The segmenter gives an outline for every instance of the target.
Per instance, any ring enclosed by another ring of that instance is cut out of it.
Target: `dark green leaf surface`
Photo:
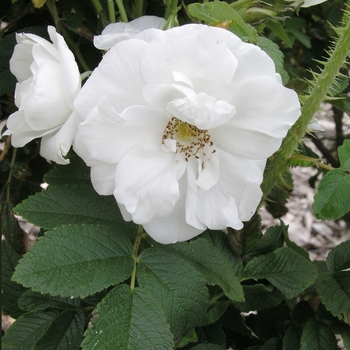
[[[250,285],[243,286],[244,294],[245,298],[244,302],[240,303],[234,303],[236,308],[243,312],[249,312],[253,310],[259,311],[268,308],[276,306],[280,304],[284,298],[280,291],[275,288],[271,285],[267,286],[260,284],[256,284]]]
[[[284,294],[288,300],[296,296],[303,291],[313,283],[317,276],[317,269],[312,263],[291,249],[282,247],[271,253],[257,257],[248,262],[243,271],[243,279],[252,279],[257,280],[262,279],[266,279]]]
[[[58,311],[49,310],[44,312],[42,311],[36,311],[24,314],[15,321],[7,331],[4,336],[2,340],[2,350],[27,350],[31,349],[35,343],[42,335],[47,327],[53,319],[59,315]]]
[[[298,328],[294,326],[292,326],[287,329],[283,338],[283,350],[294,350],[299,349],[300,340],[301,338],[302,328]]]
[[[312,207],[314,213],[317,218],[325,220],[337,219],[346,213],[350,210],[350,175],[346,173],[343,169],[333,169],[327,173],[319,183],[318,190],[314,198],[314,202]]]
[[[207,283],[211,285],[219,285],[223,290],[228,298],[229,298],[233,301],[243,301],[243,290],[238,278],[235,273],[232,265],[222,252],[215,246],[205,239],[200,238],[189,243],[178,243],[172,246],[178,253],[192,264],[205,278]]]
[[[80,300],[76,298],[66,298],[54,297],[46,294],[46,295],[30,290],[26,290],[21,296],[18,301],[19,306],[26,311],[33,311],[44,310],[50,308],[55,308],[64,310],[69,309],[77,308],[79,306]]]
[[[326,261],[327,267],[332,271],[339,271],[343,270],[348,269],[350,268],[350,241],[347,241],[342,243],[333,249],[328,255]]]
[[[0,96],[5,94],[9,94],[9,95],[13,93],[15,88],[16,80],[15,76],[10,72],[9,61],[13,53],[14,47],[16,43],[15,34],[10,34],[0,40]]]
[[[24,312],[18,305],[18,299],[26,289],[21,285],[10,280],[14,272],[19,260],[22,257],[12,249],[4,239],[1,243],[2,247],[2,300],[2,308],[4,312],[14,318],[18,318]]]
[[[350,140],[345,140],[342,146],[338,148],[338,152],[341,168],[346,171],[350,171]]]
[[[17,252],[23,254],[26,250],[28,236],[20,227],[17,220],[14,216],[12,203],[6,201],[2,206],[1,219],[1,231],[9,245]]]
[[[119,285],[109,292],[109,293],[98,305],[94,312],[94,317],[85,333],[85,338],[82,344],[83,350],[104,350],[109,349],[128,350],[132,349],[137,350],[152,349],[167,350],[173,348],[172,336],[166,318],[162,309],[155,299],[150,296],[143,288],[135,288],[132,292],[129,286],[125,285]]]
[[[79,350],[81,341],[82,341],[84,328],[84,323],[85,319],[84,314],[80,311],[68,310],[70,311],[65,311],[58,315],[49,325],[42,337],[39,338],[32,349],[33,350]]]
[[[101,196],[97,194],[91,186],[59,186],[48,189],[30,197],[15,207],[14,211],[23,217],[28,221],[38,226],[47,229],[51,229],[66,224],[84,224],[88,223],[92,224],[117,225],[121,219],[119,209],[113,196]]]
[[[318,278],[315,283],[316,289],[320,297],[322,302],[327,310],[340,319],[344,319],[344,322],[350,323],[350,271],[339,271],[337,272],[324,272],[320,273]]]
[[[70,159],[70,164],[66,165],[60,165],[56,164],[54,169],[53,169],[44,176],[44,181],[48,183],[51,187],[55,186],[76,185],[82,186],[86,185],[91,187],[90,172],[90,168],[86,166],[86,165],[82,159],[76,156]]]
[[[137,270],[137,280],[140,286],[144,289],[158,301],[164,310],[174,335],[175,339],[184,334],[192,328],[199,325],[204,321],[208,303],[208,291],[204,279],[200,273],[186,261],[171,253],[157,248],[144,250],[140,256],[140,263]]]
[[[112,285],[122,282],[130,276],[133,268],[132,247],[130,241],[121,234],[107,227],[96,225],[63,226],[47,233],[44,237],[40,237],[20,262],[13,277],[17,281],[25,286],[30,286],[33,290],[56,295],[78,297],[83,297],[97,292]]]
[[[301,339],[301,348],[312,350],[338,350],[337,342],[334,335],[329,327],[324,323],[320,321],[316,321],[315,319],[310,319],[304,327]]]

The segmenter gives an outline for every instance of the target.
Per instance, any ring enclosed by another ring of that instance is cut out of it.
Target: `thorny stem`
[[[115,12],[114,1],[112,0],[107,0],[109,16],[109,21],[112,23],[116,22],[116,17]]]
[[[120,17],[122,22],[128,22],[128,18],[124,7],[123,0],[116,0],[116,3],[119,11]]]
[[[141,225],[139,225],[138,229],[138,233],[135,239],[134,245],[133,248],[133,254],[132,256],[134,260],[134,266],[131,277],[130,286],[132,292],[135,288],[136,274],[138,259],[138,251],[141,240],[144,235],[143,226]]]
[[[284,140],[280,150],[275,154],[271,163],[266,170],[264,181],[262,185],[263,196],[261,204],[265,201],[270,191],[276,183],[276,179],[281,177],[281,174],[288,168],[288,164],[287,160],[290,158],[305,134],[309,125],[323,100],[330,86],[334,81],[339,72],[340,68],[344,65],[349,54],[350,40],[350,12],[346,11],[344,14],[342,27],[335,29],[339,37],[335,41],[334,46],[330,53],[328,61],[324,63],[324,69],[320,74],[316,75],[310,92],[306,98],[302,109],[302,113],[300,117]],[[347,6],[350,7],[350,0],[347,1]]]

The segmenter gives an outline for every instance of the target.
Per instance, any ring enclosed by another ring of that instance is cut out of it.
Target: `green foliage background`
[[[260,216],[256,213],[240,232],[229,229],[227,233],[208,230],[191,241],[164,246],[152,241],[141,228],[123,221],[113,196],[99,196],[92,187],[88,168],[76,155],[70,154],[71,163],[66,166],[50,164],[38,155],[38,139],[19,149],[12,149],[7,137],[1,157],[0,169],[1,195],[2,263],[2,310],[16,320],[3,336],[2,349],[103,349],[177,349],[214,350],[231,348],[236,350],[313,349],[339,349],[335,335],[341,335],[345,346],[350,349],[350,241],[344,242],[331,251],[325,261],[310,261],[308,253],[289,239],[287,226],[282,223],[262,232]],[[35,8],[30,1],[2,1],[0,8],[0,18],[9,24],[1,31],[0,50],[0,74],[1,118],[5,119],[16,110],[13,99],[16,80],[10,72],[8,63],[15,44],[15,32],[30,32],[47,38],[46,26],[50,24],[57,26],[75,54],[82,73],[97,66],[102,55],[92,44],[93,35],[99,34],[105,25],[126,15],[130,20],[144,14],[158,15],[167,19],[167,27],[192,22],[223,26],[246,41],[258,45],[270,55],[285,84],[297,91],[304,106],[300,123],[291,130],[280,150],[269,161],[263,185],[264,200],[268,200],[268,209],[276,218],[283,215],[292,184],[287,166],[316,166],[324,175],[320,182],[313,207],[314,213],[320,219],[349,219],[350,201],[350,140],[346,140],[338,126],[336,149],[326,149],[321,159],[302,143],[308,123],[314,112],[310,106],[325,100],[332,104],[336,116],[345,112],[350,113],[349,82],[345,61],[350,49],[350,20],[343,1],[328,1],[315,7],[294,10],[287,1],[239,0],[235,2],[179,2],[170,0],[128,1],[123,2],[76,0],[48,1],[42,8]],[[15,213],[41,228],[38,240],[28,249],[26,235],[18,224]],[[322,83],[322,74],[330,75],[330,84]],[[48,183],[46,191],[40,188],[42,181]],[[320,86],[325,92],[317,94]]]

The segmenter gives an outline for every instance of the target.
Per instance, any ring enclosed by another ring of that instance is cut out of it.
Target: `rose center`
[[[213,142],[212,142],[208,133],[208,130],[204,129],[205,130],[200,129],[195,126],[182,121],[174,117],[173,116],[167,124],[163,133],[162,140],[162,144],[165,144],[165,141],[169,139],[176,141],[176,153],[183,153],[186,161],[193,155],[197,160],[201,157],[206,157],[208,153],[215,153],[216,151],[213,146]]]

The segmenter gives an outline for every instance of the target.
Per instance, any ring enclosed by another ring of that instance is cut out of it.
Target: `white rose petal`
[[[80,124],[73,147],[91,168],[92,181],[95,188],[100,194],[114,194],[124,218],[142,224],[151,237],[157,241],[166,244],[190,239],[207,229],[223,230],[227,227],[239,229],[252,217],[260,201],[262,194],[260,187],[267,158],[279,148],[283,139],[300,114],[300,106],[296,92],[284,87],[269,56],[256,46],[242,42],[237,36],[223,29],[193,24],[157,32],[148,42],[138,37],[117,43],[108,51],[79,94],[75,102],[76,111],[84,121]],[[148,36],[146,29],[142,35]]]
[[[165,19],[159,17],[153,16],[143,16],[138,18],[127,23],[122,22],[112,23],[106,26],[100,35],[94,37],[94,46],[101,50],[108,50],[117,43],[121,41],[133,38],[138,34],[143,31],[147,29],[162,29],[166,23]],[[144,37],[147,42],[148,40]]]
[[[12,135],[11,142],[14,147],[22,147],[33,139],[43,137],[40,152],[43,157],[61,164],[66,164],[70,161],[64,158],[67,154],[72,144],[78,121],[77,116],[73,111],[73,102],[81,87],[80,74],[74,56],[67,46],[62,36],[57,33],[54,27],[48,26],[48,32],[53,44],[35,34],[16,34],[17,44],[10,62],[10,70],[16,77],[18,81],[15,93],[15,103],[19,110],[10,116],[7,123],[7,130],[3,135]]]

